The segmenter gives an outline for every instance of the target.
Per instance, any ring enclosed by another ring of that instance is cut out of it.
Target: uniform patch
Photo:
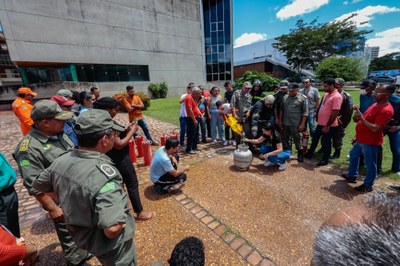
[[[22,167],[31,166],[31,164],[29,160],[22,160],[20,161],[19,162],[19,166]]]
[[[53,145],[49,144],[43,144],[43,148],[46,150],[47,150]]]
[[[116,189],[117,186],[115,182],[113,181],[109,181],[111,182],[108,182],[101,188],[99,192],[102,193],[108,192],[113,190]]]
[[[29,143],[29,139],[24,139],[21,143],[19,150],[20,152],[25,151],[28,149]]]
[[[108,177],[113,177],[116,173],[115,169],[109,165],[107,164],[101,164],[100,166],[100,170]]]

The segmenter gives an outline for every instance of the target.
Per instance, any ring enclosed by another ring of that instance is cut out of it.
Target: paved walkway
[[[266,169],[261,160],[255,158],[249,171],[243,172],[237,171],[233,166],[233,148],[210,143],[200,145],[201,152],[195,155],[184,155],[180,163],[192,165],[182,194],[162,196],[156,194],[149,179],[149,169],[143,165],[143,160],[139,159],[135,166],[139,178],[140,192],[145,210],[155,210],[158,216],[150,221],[137,223],[135,236],[139,265],[147,265],[156,261],[166,262],[175,244],[185,237],[192,235],[202,238],[206,248],[207,265],[308,265],[311,257],[313,238],[316,232],[326,217],[339,208],[360,202],[366,196],[355,193],[348,184],[341,180],[333,166],[314,168],[315,162],[300,164],[295,160],[291,160],[286,171],[282,172],[273,167]],[[61,251],[51,223],[34,199],[28,195],[19,178],[16,186],[20,201],[20,223],[24,227],[23,236],[40,249],[41,258],[38,265],[63,265]],[[12,112],[1,112],[0,123],[0,147],[15,168],[15,162],[11,158],[11,153],[21,137],[18,124]],[[176,127],[147,117],[153,138],[159,140],[159,136],[165,131],[171,131]],[[117,118],[120,122],[127,122],[126,114],[119,114]],[[91,259],[89,265],[98,265],[97,259]],[[153,153],[158,147],[152,147]],[[381,186],[386,185],[380,179]]]

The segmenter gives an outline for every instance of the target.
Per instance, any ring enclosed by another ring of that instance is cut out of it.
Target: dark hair
[[[95,87],[91,87],[90,89],[91,93],[92,93],[99,88]]]
[[[210,91],[212,93],[217,87],[219,90],[219,87],[215,86],[213,87],[212,87]]]
[[[166,150],[169,150],[171,148],[175,148],[179,145],[179,141],[177,139],[173,138],[168,138],[166,141],[165,146]]]
[[[272,123],[268,122],[267,122],[262,125],[262,129],[269,131],[272,130],[273,132],[274,128],[274,125]]]
[[[391,84],[389,85],[384,85],[385,91],[388,93],[393,94],[396,90],[396,86]]]
[[[79,103],[80,99],[80,93],[77,91],[72,91],[72,99],[76,101],[75,102]]]
[[[106,109],[113,108],[117,107],[121,105],[121,103],[111,97],[102,97],[93,103],[93,108],[97,109],[101,109],[105,110]]]
[[[226,87],[232,84],[231,83],[231,82],[228,81],[224,83],[224,87]]]
[[[79,135],[81,134],[76,134],[78,142],[80,147],[95,147],[100,139],[105,135],[110,136],[112,136],[111,135],[113,131],[111,128],[108,129],[92,133]],[[79,126],[80,125],[76,124],[75,126],[78,130]]]
[[[24,98],[25,96],[25,94],[23,94],[17,93],[17,97],[19,97]]]
[[[79,99],[78,103],[80,104],[84,104],[84,101],[87,100],[91,99],[91,95],[87,92],[85,91],[83,91],[79,93]]]
[[[170,262],[170,266],[201,266],[205,265],[205,259],[204,246],[202,242],[199,238],[195,237],[187,237],[179,242],[175,247],[171,255]]]
[[[134,87],[132,85],[128,85],[126,88],[126,91],[134,90]]]
[[[193,87],[189,85],[188,85],[186,89],[192,89]]]
[[[336,83],[334,78],[329,78],[325,80],[324,79],[323,83],[331,86],[331,85],[335,86]]]

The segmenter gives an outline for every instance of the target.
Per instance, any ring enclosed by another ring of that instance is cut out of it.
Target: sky
[[[287,33],[294,28],[297,21],[302,18],[305,22],[310,22],[315,19],[322,23],[345,19],[353,13],[358,13],[353,19],[357,24],[358,29],[374,31],[366,36],[368,46],[380,46],[380,51],[379,56],[393,52],[400,52],[400,0],[288,0],[233,0],[233,33],[234,47],[238,47],[259,41],[274,38]]]

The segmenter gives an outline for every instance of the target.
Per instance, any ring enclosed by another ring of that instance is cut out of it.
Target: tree
[[[235,80],[235,89],[241,89],[243,84],[246,81],[250,81],[253,85],[253,82],[257,79],[259,79],[262,83],[262,87],[266,90],[272,90],[274,85],[277,85],[280,81],[280,80],[269,75],[264,72],[250,71],[246,71],[243,76]]]
[[[383,70],[400,69],[400,53],[396,52],[397,53],[392,53],[373,59],[370,64],[369,68],[369,72],[379,70]]]
[[[336,55],[345,55],[358,50],[359,45],[362,45],[365,41],[364,35],[373,31],[358,30],[355,23],[350,19],[357,14],[354,14],[343,21],[335,21],[323,24],[319,23],[315,20],[307,24],[302,20],[298,20],[295,29],[291,29],[289,33],[276,38],[278,42],[273,44],[273,47],[277,49],[281,52],[286,55],[288,64],[292,65],[298,73],[302,68],[310,68],[315,70],[319,63],[325,58]]]
[[[316,71],[317,79],[324,80],[328,78],[342,78],[347,81],[360,81],[364,76],[361,65],[360,60],[354,58],[340,57],[330,57],[322,60],[318,66]]]

